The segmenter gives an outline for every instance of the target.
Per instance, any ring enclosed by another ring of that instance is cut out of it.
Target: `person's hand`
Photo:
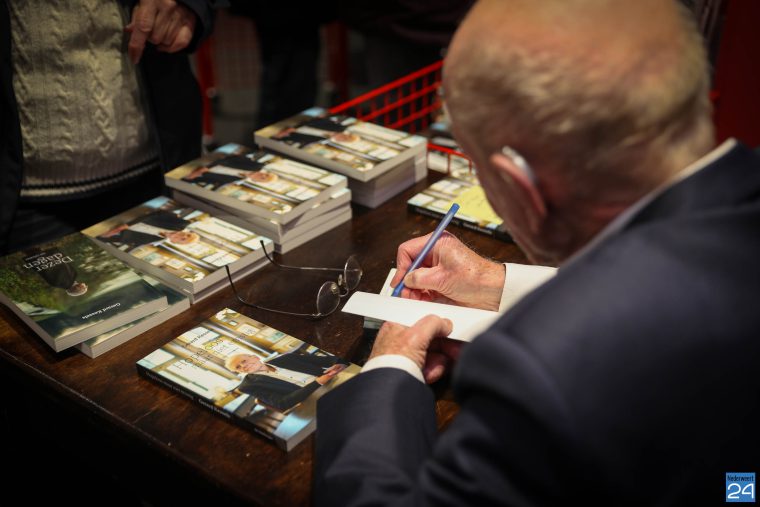
[[[505,267],[480,256],[460,242],[454,235],[445,231],[423,262],[418,268],[407,275],[407,271],[426,243],[429,235],[409,240],[399,246],[397,256],[397,271],[390,284],[395,288],[403,278],[405,286],[401,293],[402,298],[439,302],[489,310],[498,310],[505,279]]]
[[[114,236],[127,229],[128,229],[129,225],[127,224],[122,224],[118,226],[117,226],[112,229],[101,235],[103,237],[109,237]]]
[[[147,42],[156,45],[159,51],[173,53],[181,50],[188,46],[192,39],[196,23],[196,16],[192,10],[174,0],[140,0],[133,10],[131,22],[125,27],[126,31],[131,34],[128,46],[128,51],[131,61],[136,65],[140,60]]]
[[[195,169],[186,176],[185,175],[185,179],[191,180],[197,178],[210,171],[209,167],[201,166]]]
[[[315,379],[316,382],[321,385],[325,385],[327,383],[339,373],[345,369],[347,365],[338,363],[326,369],[323,374]]]
[[[377,335],[370,358],[388,354],[394,354],[406,356],[414,362],[422,371],[426,382],[431,383],[441,378],[450,365],[452,361],[457,359],[463,342],[459,342],[445,338],[451,333],[453,326],[451,321],[432,315],[428,315],[409,327],[390,322],[384,323]]]
[[[336,375],[345,369],[347,365],[341,363],[337,363],[332,366],[326,369],[323,374],[326,375],[334,376]]]

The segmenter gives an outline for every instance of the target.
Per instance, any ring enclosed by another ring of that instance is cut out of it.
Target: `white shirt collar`
[[[700,171],[731,150],[738,142],[732,138],[726,140],[720,145],[676,174],[666,182],[644,196],[625,210],[609,223],[598,233],[593,237],[591,241],[565,261],[559,268],[566,267],[597,248],[604,240],[622,229],[645,207],[670,187]]]

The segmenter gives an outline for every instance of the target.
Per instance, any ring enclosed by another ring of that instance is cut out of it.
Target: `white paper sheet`
[[[363,292],[355,292],[343,308],[343,312],[350,313],[411,326],[424,316],[432,314],[452,320],[453,330],[449,337],[455,339],[463,341],[471,341],[474,337],[487,328],[501,315],[497,312],[407,299]]]

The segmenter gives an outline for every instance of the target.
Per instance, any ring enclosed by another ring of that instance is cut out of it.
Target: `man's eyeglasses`
[[[281,310],[264,307],[247,301],[240,296],[235,286],[228,266],[225,266],[230,285],[236,297],[241,304],[255,308],[276,313],[318,319],[331,314],[338,308],[341,298],[347,295],[359,285],[363,272],[354,255],[349,257],[343,268],[306,267],[285,265],[274,260],[267,251],[264,242],[260,241],[265,256],[271,263],[280,268],[286,269],[308,271],[330,271],[339,272],[337,282],[332,281],[324,282],[317,292],[316,301],[316,313],[300,313]]]

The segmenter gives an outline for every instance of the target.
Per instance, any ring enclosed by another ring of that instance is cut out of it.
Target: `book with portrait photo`
[[[172,170],[164,176],[167,186],[217,205],[236,210],[238,214],[251,215],[285,224],[306,213],[316,205],[327,200],[337,191],[347,186],[347,180],[345,176],[270,152],[262,150],[251,151],[246,147],[235,144],[228,144],[209,154]]]
[[[228,284],[225,265],[236,278],[266,264],[261,242],[271,246],[271,240],[235,223],[235,217],[214,216],[206,212],[182,205],[166,197],[157,197],[138,206],[90,227],[82,232],[99,242],[116,256],[142,272],[148,274],[189,295],[192,303]]]
[[[359,367],[233,310],[225,308],[138,361],[137,367],[140,374],[190,398],[195,402],[236,423],[266,437],[285,450],[290,450],[314,431],[316,424],[316,401],[321,396],[358,372]]]
[[[315,107],[289,118],[263,128],[255,132],[255,142],[261,146],[346,175],[365,183],[411,159],[424,158],[427,145],[426,138],[366,122],[345,115],[333,115],[324,109]]]
[[[287,252],[352,219],[352,210],[350,204],[352,192],[348,189],[340,189],[326,201],[317,205],[299,217],[287,224],[283,224],[253,216],[238,214],[235,220],[242,226],[247,227],[272,239],[275,244],[275,251],[282,254]],[[219,215],[239,213],[238,211],[220,206],[216,206],[178,191],[174,191],[173,196],[176,201],[206,212]]]
[[[512,237],[502,228],[502,220],[493,210],[487,200],[482,187],[475,174],[467,168],[461,168],[452,172],[452,175],[439,180],[407,201],[408,209],[416,213],[432,217],[439,220],[444,217],[453,203],[458,203],[461,207],[450,223],[487,235],[506,242],[512,242]]]
[[[56,351],[60,351],[149,315],[167,306],[167,296],[144,280],[139,274],[81,233],[74,233],[49,243],[25,249],[0,259],[0,301],[17,315],[50,346]]]
[[[147,316],[107,332],[78,344],[74,347],[89,357],[94,358],[103,354],[178,315],[182,312],[190,308],[190,301],[186,295],[177,291],[149,276],[143,275],[144,280],[166,296],[167,300],[167,306]]]

